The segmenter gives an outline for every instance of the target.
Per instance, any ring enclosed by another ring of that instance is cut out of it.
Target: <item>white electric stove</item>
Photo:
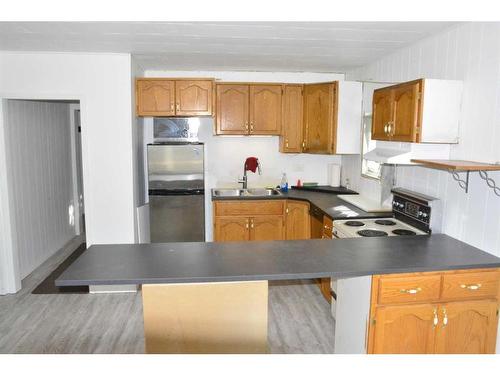
[[[333,235],[337,238],[373,237],[398,236],[424,235],[428,233],[406,224],[400,220],[390,217],[388,218],[350,220],[337,220],[334,222]]]

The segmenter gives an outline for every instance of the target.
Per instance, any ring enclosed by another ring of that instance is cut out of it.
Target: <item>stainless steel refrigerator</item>
[[[204,199],[204,145],[199,143],[156,143],[148,145],[147,153],[148,161],[148,183],[150,214],[150,235],[152,243],[167,242],[196,242],[205,240]]]

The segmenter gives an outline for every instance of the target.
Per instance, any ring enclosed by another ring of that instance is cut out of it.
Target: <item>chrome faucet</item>
[[[244,163],[244,167],[243,168],[244,170],[242,179],[238,179],[238,183],[241,183],[242,185],[242,189],[247,189],[248,187],[248,182],[247,171],[249,170],[247,164],[249,158],[247,158]],[[259,175],[262,175],[262,170],[260,161],[256,158],[255,158],[257,162],[257,167]]]

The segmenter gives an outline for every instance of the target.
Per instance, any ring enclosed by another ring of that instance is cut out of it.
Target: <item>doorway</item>
[[[6,174],[9,191],[9,207],[13,248],[13,253],[17,258],[18,272],[21,279],[26,277],[55,253],[70,246],[78,246],[85,241],[85,229],[81,137],[80,104],[78,100],[48,100],[4,99],[2,103]]]

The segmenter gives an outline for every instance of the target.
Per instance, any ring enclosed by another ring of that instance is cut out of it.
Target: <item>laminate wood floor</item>
[[[65,294],[35,295],[30,292],[48,275],[76,248],[69,247],[58,252],[23,281],[22,290],[14,295],[0,296],[0,353],[144,353],[144,342],[141,293],[95,294]],[[269,328],[268,335],[270,353],[333,353],[334,331],[334,322],[330,314],[330,306],[322,297],[316,285],[310,280],[288,282],[270,282],[269,297]]]

